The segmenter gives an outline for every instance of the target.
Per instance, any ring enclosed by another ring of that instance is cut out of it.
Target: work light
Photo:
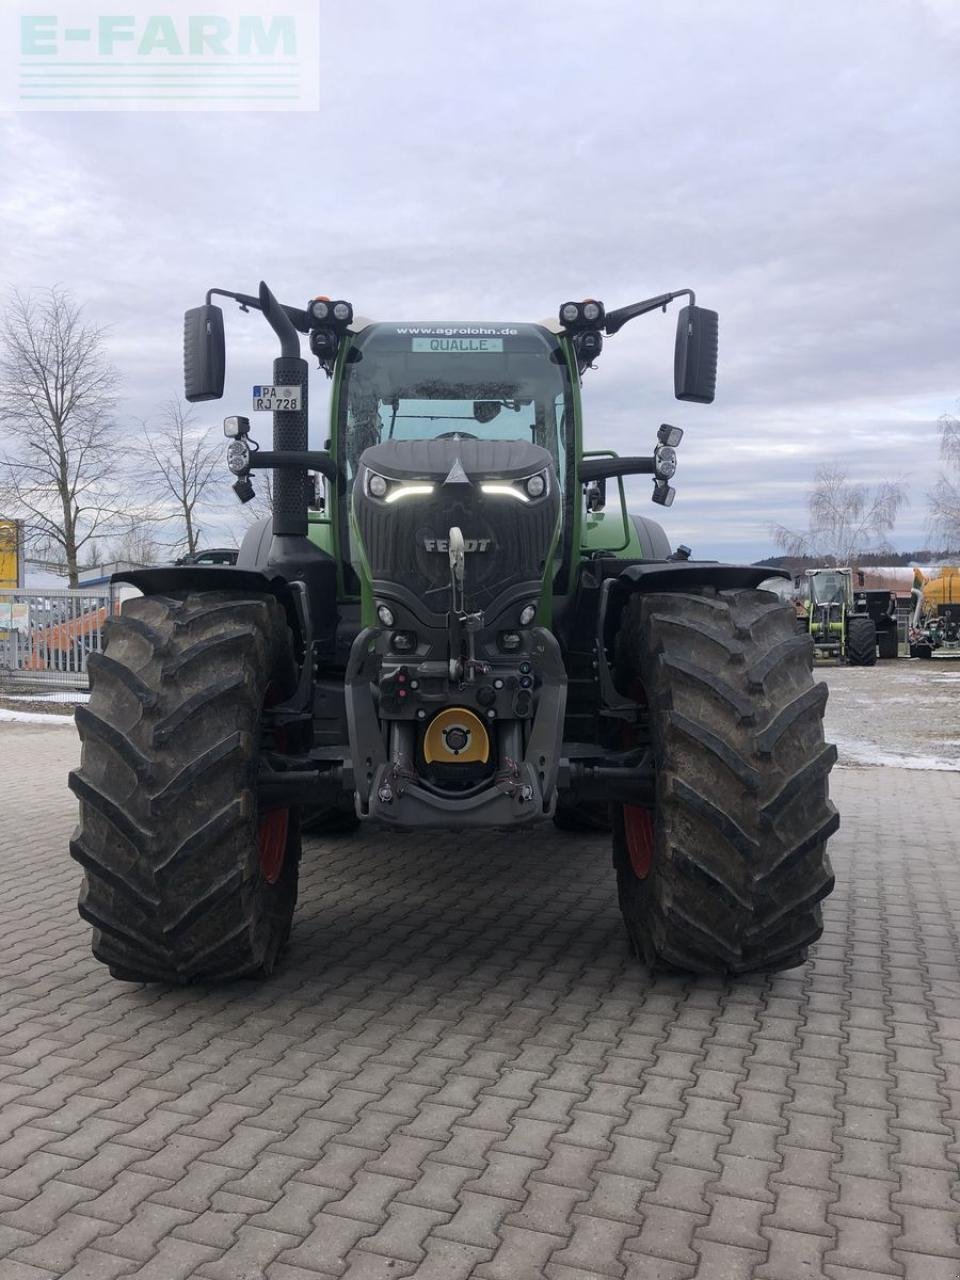
[[[592,364],[602,352],[603,338],[600,332],[595,330],[589,330],[576,334],[574,338],[574,344],[579,358],[588,364]]]
[[[386,627],[393,627],[395,620],[394,614],[387,604],[380,604],[377,608],[377,616],[382,625]]]
[[[582,315],[580,305],[575,302],[567,302],[562,305],[560,309],[559,316],[562,324],[567,325],[571,325],[575,324],[580,320]]]
[[[227,466],[233,474],[240,476],[249,471],[250,457],[250,449],[245,440],[241,439],[233,439],[228,447],[227,452]]]
[[[225,418],[223,424],[224,435],[229,439],[235,439],[247,435],[250,430],[250,422],[248,418],[240,416],[231,416]]]
[[[603,304],[592,299],[584,302],[582,306],[582,311],[583,319],[592,325],[600,325],[603,321],[604,311]]]
[[[654,461],[655,474],[659,479],[668,480],[672,478],[676,471],[677,465],[677,457],[676,450],[668,445],[660,444],[655,448]]]
[[[312,330],[310,336],[310,347],[314,355],[321,361],[331,359],[336,355],[339,343],[337,332],[331,327],[319,327]]]
[[[659,427],[657,436],[658,440],[661,444],[675,448],[680,444],[684,434],[683,429],[664,423]]]
[[[346,325],[352,321],[353,317],[353,310],[352,305],[345,301],[337,301],[332,304],[332,311],[333,317],[339,324]]]
[[[536,605],[531,603],[525,606],[521,611],[519,617],[520,625],[525,626],[529,625],[533,622],[536,615]]]
[[[328,299],[320,298],[316,298],[310,302],[308,309],[309,315],[312,321],[321,323],[327,320],[330,314],[331,309],[331,305]]]

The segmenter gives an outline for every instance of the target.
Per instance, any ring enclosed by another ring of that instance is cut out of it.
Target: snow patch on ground
[[[907,755],[883,750],[868,742],[843,740],[833,735],[833,739],[838,749],[838,765],[883,766],[914,770],[960,771],[960,759],[951,759],[941,756]]]
[[[0,707],[0,722],[9,722],[46,725],[76,727],[73,717],[69,715],[38,713]]]
[[[72,691],[59,691],[48,693],[16,694],[7,695],[7,701],[18,702],[64,704],[70,704],[87,703],[90,699],[90,692]]]

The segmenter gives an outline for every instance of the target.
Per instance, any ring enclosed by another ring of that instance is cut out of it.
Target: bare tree
[[[940,455],[945,467],[938,474],[933,491],[928,495],[931,521],[935,533],[942,538],[946,547],[960,548],[960,419],[944,413],[939,422],[941,436]]]
[[[814,488],[808,496],[809,526],[806,531],[795,531],[783,526],[775,526],[772,530],[776,543],[790,555],[811,557],[840,566],[855,564],[862,554],[892,549],[887,536],[894,528],[899,511],[908,501],[904,484],[898,481],[884,481],[871,490],[869,486],[851,482],[843,471],[826,465],[816,472]]]
[[[144,457],[151,469],[153,491],[162,504],[172,504],[174,509],[170,515],[156,518],[175,521],[178,527],[177,536],[172,545],[189,553],[197,552],[202,532],[200,515],[211,488],[223,478],[223,449],[211,437],[210,429],[196,426],[194,411],[179,400],[171,399],[161,409],[159,425],[143,424]]]
[[[135,565],[146,566],[160,564],[165,557],[161,544],[153,532],[153,526],[149,523],[132,524],[122,535],[117,537],[103,549],[102,558],[108,563],[124,561]]]
[[[91,539],[110,533],[120,518],[117,435],[113,416],[119,377],[104,355],[104,330],[85,324],[81,307],[61,289],[53,288],[36,297],[14,291],[0,326],[0,425],[4,430],[4,449],[0,456],[0,498],[8,514],[23,518],[26,544],[51,560],[63,561],[71,587],[76,586],[80,554]]]

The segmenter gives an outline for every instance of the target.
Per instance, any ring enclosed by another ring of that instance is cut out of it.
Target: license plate
[[[299,411],[301,407],[301,388],[296,385],[253,385],[253,411]]]

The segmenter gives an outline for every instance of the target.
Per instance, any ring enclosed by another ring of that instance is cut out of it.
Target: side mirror
[[[186,311],[184,319],[184,385],[186,401],[193,403],[222,398],[225,374],[225,341],[222,309],[213,305],[205,305]]]
[[[695,305],[688,305],[679,312],[675,349],[675,395],[678,400],[709,404],[713,402],[715,395],[718,357],[718,313]]]

